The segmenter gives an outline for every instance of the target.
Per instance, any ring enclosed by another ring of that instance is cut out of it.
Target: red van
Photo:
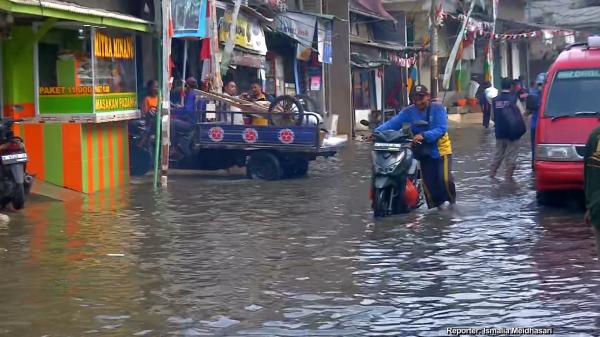
[[[573,190],[583,190],[584,182],[584,167],[583,156],[586,142],[593,129],[600,125],[600,37],[589,37],[588,43],[572,45],[561,53],[548,72],[540,106],[536,135],[535,172],[538,203],[543,204],[548,204],[550,192]]]

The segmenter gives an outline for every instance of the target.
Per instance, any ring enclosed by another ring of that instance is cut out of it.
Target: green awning
[[[111,27],[123,28],[137,31],[150,32],[152,29],[151,23],[133,16],[105,10],[86,7],[66,2],[55,0],[0,0],[0,10],[16,13],[34,15],[46,17]]]

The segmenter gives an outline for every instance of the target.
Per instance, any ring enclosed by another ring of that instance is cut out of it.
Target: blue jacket
[[[426,111],[420,111],[413,105],[407,107],[392,119],[378,127],[375,131],[400,130],[404,124],[409,124],[414,135],[422,133],[424,138],[427,143],[437,143],[433,150],[432,158],[440,158],[441,155],[447,155],[452,154],[452,148],[450,139],[447,133],[448,127],[448,119],[446,109],[443,105],[436,103],[430,103],[430,114],[429,127],[425,128],[416,126],[415,122],[426,119]]]
[[[509,132],[507,124],[503,115],[503,110],[506,106],[511,105],[516,105],[518,98],[514,93],[510,92],[506,92],[502,91],[497,97],[493,99],[492,106],[494,110],[495,135],[497,139],[509,139]]]
[[[194,120],[196,109],[197,111],[196,100],[196,94],[191,91],[185,94],[184,101],[184,105],[182,108],[174,109],[173,113],[177,119],[185,119]]]

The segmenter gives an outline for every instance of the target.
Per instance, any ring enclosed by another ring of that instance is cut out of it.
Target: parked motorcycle
[[[154,124],[152,120],[155,117],[150,117],[142,119],[134,120],[129,122],[129,135],[130,167],[130,174],[133,176],[140,176],[145,174],[151,170],[153,165],[153,154],[155,139]]]
[[[392,130],[373,133],[374,144],[372,154],[372,181],[371,194],[372,208],[376,217],[385,217],[391,215],[407,213],[418,208],[423,204],[422,187],[420,180],[420,168],[419,163],[414,157],[411,145],[413,136],[409,129],[403,129],[396,131]],[[369,125],[368,121],[360,121],[364,125]],[[419,122],[425,125],[426,122]]]
[[[130,169],[131,176],[143,176],[153,168],[154,162],[155,144],[156,140],[155,129],[155,117],[150,115],[148,117],[141,119],[130,121],[128,126],[129,130]],[[171,154],[173,154],[173,150],[176,146],[176,152],[181,153],[185,153],[180,144],[184,144],[190,139],[191,135],[187,133],[180,132],[173,136],[174,141],[171,147]],[[178,162],[183,161],[182,157],[176,159],[171,157],[170,160],[173,164],[172,167],[177,167]]]
[[[26,165],[28,158],[22,138],[15,136],[12,127],[15,123],[23,120],[14,120],[5,118],[0,121],[0,206],[3,208],[11,202],[14,209],[19,210],[25,206],[26,197],[29,193],[33,182],[33,176],[26,174]]]

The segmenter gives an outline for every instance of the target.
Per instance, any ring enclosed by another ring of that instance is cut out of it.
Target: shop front
[[[297,95],[309,98],[314,111],[326,113],[329,109],[326,89],[327,73],[327,68],[332,62],[332,36],[333,16],[313,13],[306,13],[288,12],[279,15],[273,25],[275,31],[286,37],[286,43],[279,43],[272,57],[271,75],[267,72],[267,78],[273,78],[275,83],[274,87],[286,94]],[[275,42],[283,38],[273,38],[272,42]]]
[[[30,159],[27,170],[39,180],[77,191],[87,193],[117,188],[127,183],[129,178],[128,138],[127,121],[139,117],[137,98],[136,31],[147,31],[149,26],[143,20],[106,11],[73,7],[83,13],[63,12],[57,9],[44,13],[54,17],[30,16],[21,22],[17,21],[12,28],[12,38],[2,41],[2,83],[3,115],[7,117],[22,118],[24,122],[16,126],[15,133],[24,139]],[[98,24],[98,16],[102,16],[107,20]]]

